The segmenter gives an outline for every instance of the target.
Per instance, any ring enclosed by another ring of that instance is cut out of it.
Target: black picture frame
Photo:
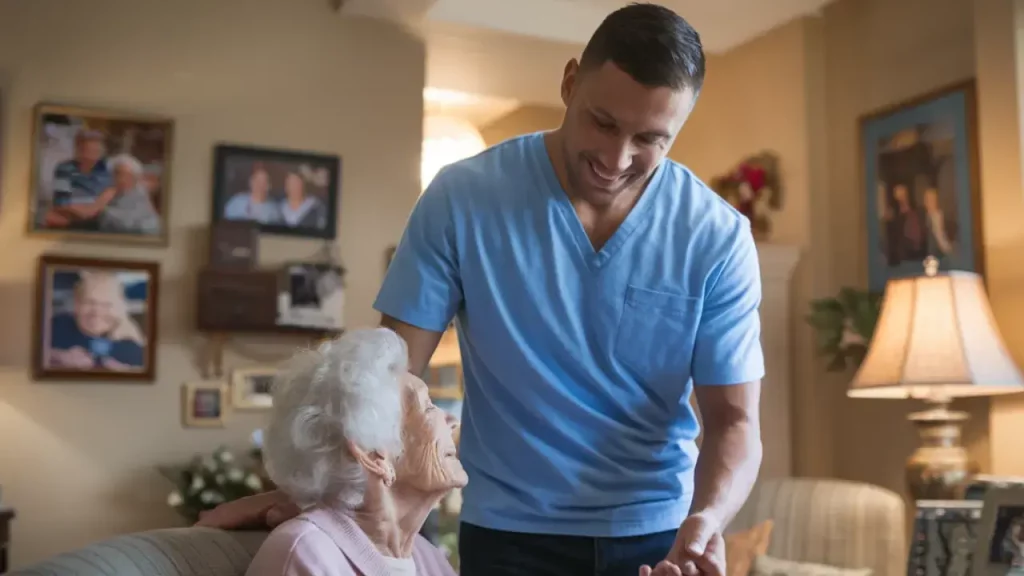
[[[337,225],[340,196],[341,156],[315,152],[226,144],[220,144],[215,147],[214,156],[212,222],[217,223],[224,221],[257,221],[261,233],[322,240],[334,240],[337,236]],[[242,216],[242,210],[254,214],[250,197],[250,185],[256,172],[262,172],[265,176],[256,176],[265,182],[267,198],[253,216]],[[311,209],[295,211],[286,206],[287,190],[291,185],[293,176],[302,181],[304,193],[302,208],[310,201]]]

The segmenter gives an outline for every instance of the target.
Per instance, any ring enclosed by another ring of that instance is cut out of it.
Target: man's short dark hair
[[[598,68],[610,61],[641,84],[651,87],[668,87],[678,90],[689,88],[698,92],[703,84],[705,72],[705,58],[699,34],[686,20],[668,8],[651,3],[634,3],[613,12],[604,19],[587,44],[580,59],[580,70],[586,71]]]

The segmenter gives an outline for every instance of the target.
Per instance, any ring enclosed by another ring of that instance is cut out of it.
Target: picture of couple
[[[173,127],[169,120],[151,118],[119,116],[107,113],[57,106],[41,105],[37,110],[33,194],[30,221],[31,232],[104,239],[131,240],[150,243],[166,242],[166,213],[167,179]]]
[[[872,291],[882,291],[890,278],[920,275],[924,273],[923,261],[929,257],[938,258],[941,269],[980,272],[980,243],[977,233],[979,219],[974,84],[963,83],[866,116],[861,121],[864,195],[867,207],[869,281]]]
[[[259,149],[250,147],[218,146],[215,153],[214,212],[215,221],[253,221],[259,224],[261,232],[312,238],[333,239],[336,235],[336,220],[340,158],[304,152]]]

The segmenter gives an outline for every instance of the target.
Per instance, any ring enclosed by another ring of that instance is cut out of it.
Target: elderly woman
[[[417,534],[431,509],[453,488],[464,486],[468,479],[457,457],[453,434],[443,411],[431,403],[425,383],[407,372],[407,353],[404,341],[389,329],[355,330],[312,351],[298,355],[274,387],[274,406],[264,445],[267,473],[283,494],[303,508],[302,514],[277,526],[264,543],[247,571],[247,576],[369,576],[388,575],[455,576],[445,555]]]
[[[105,192],[101,198],[109,202],[99,211],[99,227],[101,231],[116,233],[131,233],[151,235],[159,235],[162,227],[161,219],[154,206],[148,189],[144,183],[144,167],[134,156],[127,154],[120,154],[108,160],[108,166],[114,177],[114,188]]]

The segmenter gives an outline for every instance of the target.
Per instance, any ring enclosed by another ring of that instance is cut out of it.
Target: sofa
[[[892,492],[873,486],[840,481],[788,478],[761,482],[729,529],[745,529],[769,518],[775,523],[768,555],[778,558],[854,568],[872,568],[874,576],[895,576],[906,571],[905,511],[902,499]],[[261,532],[230,532],[201,528],[179,528],[157,530],[117,537],[16,570],[10,575],[27,576],[241,576],[267,533]]]

